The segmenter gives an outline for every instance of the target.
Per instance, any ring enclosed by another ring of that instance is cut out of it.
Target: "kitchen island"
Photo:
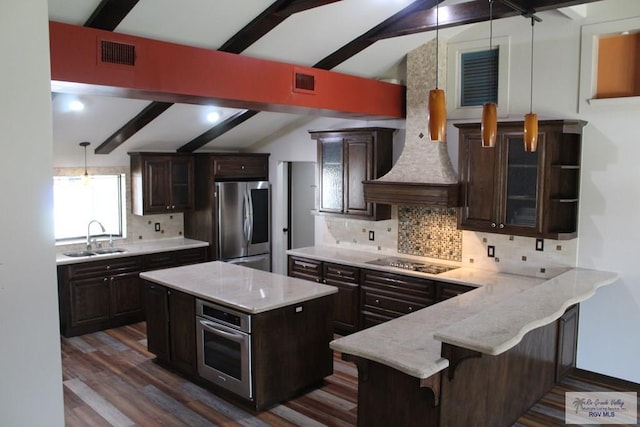
[[[156,354],[158,362],[254,410],[261,410],[292,397],[317,384],[333,372],[333,355],[328,343],[333,339],[332,325],[333,298],[337,288],[216,261],[143,273],[139,276],[146,281],[145,288],[148,346],[150,352]]]
[[[598,287],[613,283],[618,276],[613,273],[582,269],[569,269],[552,277],[530,277],[463,267],[437,275],[408,271],[403,274],[457,284],[473,285],[476,289],[429,306],[420,310],[338,339],[331,343],[331,348],[342,353],[344,359],[354,361],[358,367],[358,425],[367,426],[403,425],[452,426],[509,426],[550,389],[574,366],[579,304],[593,295]],[[400,269],[370,264],[379,254],[325,247],[313,247],[288,251],[289,255],[348,265],[360,269],[396,272]]]

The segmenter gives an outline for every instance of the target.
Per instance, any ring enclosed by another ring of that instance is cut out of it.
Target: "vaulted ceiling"
[[[186,0],[49,0],[49,20],[191,46],[338,72],[373,79],[402,79],[402,66],[406,53],[432,39],[436,25],[435,6],[439,1],[441,37],[451,36],[468,25],[488,20],[490,0]],[[65,165],[64,157],[77,158],[79,141],[90,141],[96,154],[111,156],[139,150],[148,151],[244,150],[268,135],[320,114],[312,111],[301,114],[274,111],[267,107],[260,109],[228,108],[215,104],[172,102],[99,95],[92,91],[68,93],[59,89],[52,94],[53,110],[54,151],[57,165]],[[497,19],[589,3],[598,0],[494,0],[493,17]],[[82,112],[69,111],[69,102],[80,99],[85,106]],[[220,117],[213,123],[206,118],[212,112]]]

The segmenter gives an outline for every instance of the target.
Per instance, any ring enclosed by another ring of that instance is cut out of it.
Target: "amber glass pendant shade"
[[[535,152],[537,148],[538,136],[538,121],[537,114],[533,113],[529,113],[525,115],[524,134],[524,148],[526,152]]]
[[[497,135],[497,105],[493,102],[488,102],[483,105],[481,126],[482,140],[482,147],[489,148],[495,147]]]
[[[437,142],[444,142],[446,139],[446,107],[444,90],[440,89],[434,89],[429,91],[429,100],[428,104],[429,116],[429,136],[432,141]]]

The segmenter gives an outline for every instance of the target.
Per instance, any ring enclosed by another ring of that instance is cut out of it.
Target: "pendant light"
[[[444,142],[446,139],[446,107],[444,90],[438,88],[439,60],[439,10],[438,5],[440,0],[436,0],[436,65],[435,88],[429,91],[428,105],[429,117],[429,136],[432,141],[437,142]]]
[[[481,129],[482,141],[482,147],[491,148],[495,147],[497,135],[497,103],[490,101],[483,104]],[[489,51],[491,56],[493,50],[492,41],[492,26],[493,4],[493,0],[489,0],[490,12],[490,47]],[[489,79],[493,79],[493,60],[492,63]]]
[[[538,130],[538,121],[537,114],[534,114],[532,110],[533,96],[533,81],[534,59],[534,37],[535,17],[531,16],[531,68],[530,75],[531,79],[530,84],[530,112],[524,116],[524,150],[527,152],[535,152],[537,148]]]
[[[84,171],[83,184],[88,186],[89,182],[89,177],[87,169],[87,148],[90,144],[90,142],[80,142],[79,145],[84,148]]]

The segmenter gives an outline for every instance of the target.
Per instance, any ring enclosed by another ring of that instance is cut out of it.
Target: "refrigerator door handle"
[[[247,243],[250,244],[252,243],[253,235],[254,213],[253,206],[253,202],[251,196],[250,189],[247,189],[246,197],[247,197],[249,215],[248,222],[249,226],[248,228],[248,232]]]
[[[245,239],[245,243],[247,246],[250,242],[251,226],[251,216],[250,201],[246,190],[243,196],[243,215],[244,219],[243,224],[243,235]]]

